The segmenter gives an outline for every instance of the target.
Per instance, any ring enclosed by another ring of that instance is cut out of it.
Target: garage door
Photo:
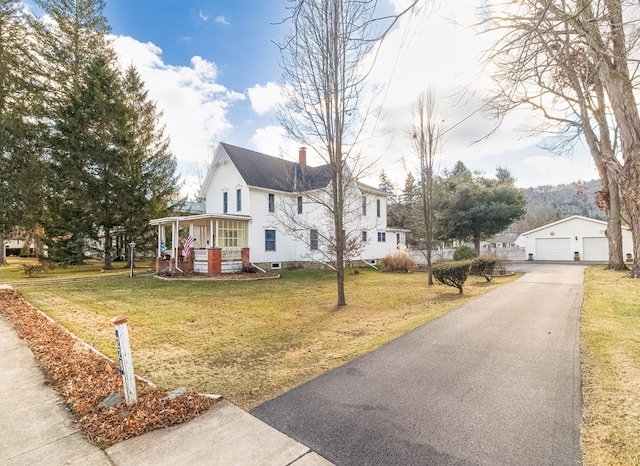
[[[597,237],[585,237],[583,240],[583,246],[584,256],[583,260],[588,261],[608,261],[608,245],[607,238]]]
[[[534,260],[552,260],[573,261],[573,254],[571,250],[571,242],[570,238],[537,238],[535,243],[536,245],[536,252],[534,256]]]

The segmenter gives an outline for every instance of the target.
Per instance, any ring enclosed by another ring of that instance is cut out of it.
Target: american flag
[[[188,234],[185,239],[183,245],[183,253],[184,257],[188,257],[190,249],[192,245],[195,240],[195,238],[189,234]]]

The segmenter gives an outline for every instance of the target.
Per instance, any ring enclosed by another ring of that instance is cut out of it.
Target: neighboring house
[[[199,196],[205,203],[205,213],[151,220],[150,224],[158,226],[158,251],[166,247],[165,255],[172,256],[173,262],[160,263],[159,268],[170,266],[183,270],[179,263],[180,245],[187,233],[194,238],[194,271],[213,274],[233,271],[251,262],[263,268],[276,269],[288,264],[305,262],[328,263],[325,252],[333,220],[323,205],[329,201],[327,193],[331,186],[331,174],[328,165],[313,167],[306,164],[306,148],[300,148],[297,163],[224,143],[219,143]],[[361,183],[355,183],[348,192],[345,219],[345,231],[350,239],[351,251],[349,260],[373,263],[399,244],[405,244],[407,230],[387,228],[387,193]],[[224,263],[220,266],[216,265],[219,260]]]
[[[577,259],[585,261],[608,261],[608,243],[605,233],[607,226],[606,222],[581,216],[575,215],[543,226],[521,234],[515,244],[526,248],[526,254],[534,260],[572,261]],[[629,227],[623,227],[623,255],[632,254],[633,250],[631,233]]]

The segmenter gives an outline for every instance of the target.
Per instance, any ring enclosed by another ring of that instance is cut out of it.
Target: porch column
[[[221,275],[222,271],[222,250],[219,248],[211,248],[207,250],[208,258],[208,275]]]
[[[242,265],[245,269],[249,267],[250,265],[250,249],[247,247],[241,249],[241,255]]]
[[[211,248],[215,247],[214,242],[214,222],[212,218],[210,218],[209,221],[209,240],[208,247]]]
[[[157,239],[157,257],[161,257],[162,255],[161,247],[163,239],[163,227],[160,223],[158,226]]]

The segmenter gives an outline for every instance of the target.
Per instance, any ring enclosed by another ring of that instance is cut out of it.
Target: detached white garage
[[[532,255],[533,260],[566,261],[573,261],[575,256],[584,261],[608,261],[608,243],[605,233],[607,226],[606,222],[575,215],[521,234],[516,243],[526,247],[527,256]],[[631,233],[628,227],[623,227],[623,255],[632,254],[632,242]]]

